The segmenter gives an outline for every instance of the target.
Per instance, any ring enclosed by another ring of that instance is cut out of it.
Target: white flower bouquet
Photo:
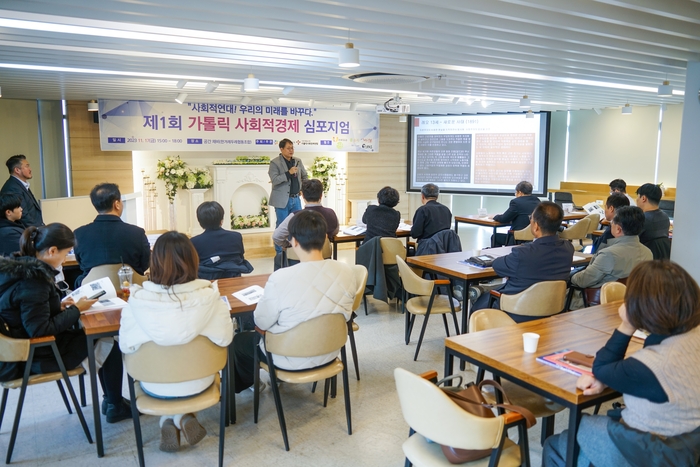
[[[170,156],[163,160],[158,160],[157,165],[157,178],[165,182],[166,194],[170,203],[173,203],[178,190],[179,189],[185,186],[186,163],[180,159],[180,156]]]
[[[311,173],[313,178],[319,179],[322,182],[324,193],[327,194],[330,188],[330,179],[336,177],[338,168],[336,160],[328,156],[320,156],[315,158],[310,168]]]

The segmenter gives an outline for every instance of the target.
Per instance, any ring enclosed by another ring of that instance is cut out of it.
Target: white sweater
[[[131,289],[131,295],[127,306],[122,310],[119,343],[121,351],[126,354],[136,352],[141,345],[151,341],[162,346],[184,345],[200,335],[208,338],[215,344],[222,347],[228,346],[233,339],[233,327],[228,308],[221,299],[217,286],[206,280],[197,279],[188,283],[176,285],[169,288],[147,281],[142,286],[134,285]],[[157,395],[173,397],[191,395],[202,391],[212,384],[214,375],[200,380],[171,384],[142,383],[142,387],[148,391]]]

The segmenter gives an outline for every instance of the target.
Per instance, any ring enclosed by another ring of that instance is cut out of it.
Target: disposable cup
[[[478,216],[481,217],[487,217],[487,209],[483,208],[479,208],[478,211]]]
[[[523,341],[524,351],[528,353],[535,353],[537,350],[538,343],[540,335],[535,333],[531,333],[523,333]]]

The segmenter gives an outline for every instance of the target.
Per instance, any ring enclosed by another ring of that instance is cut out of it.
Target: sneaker
[[[180,432],[174,424],[173,419],[166,419],[161,426],[161,439],[159,449],[164,452],[177,452],[180,447]]]
[[[206,436],[206,429],[201,425],[193,414],[185,414],[182,418],[180,424],[182,433],[189,444],[194,445],[201,441]]]
[[[123,420],[132,418],[131,406],[127,404],[122,401],[118,404],[107,404],[106,417],[107,423],[116,423]]]

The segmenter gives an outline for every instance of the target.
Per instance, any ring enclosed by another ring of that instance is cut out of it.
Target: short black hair
[[[627,186],[626,182],[622,179],[615,179],[615,180],[610,181],[609,186],[612,191],[618,191],[622,193],[626,193],[626,186]]]
[[[6,165],[10,174],[12,175],[14,173],[14,169],[17,168],[21,167],[22,163],[22,161],[27,160],[25,156],[21,154],[17,154],[19,155],[14,155],[9,158],[6,162]]]
[[[643,230],[645,222],[645,216],[643,211],[641,208],[634,206],[624,206],[616,209],[614,219],[613,217],[612,222],[621,227],[624,235],[629,236],[639,235]]]
[[[121,194],[118,185],[111,183],[103,183],[95,186],[90,193],[90,198],[93,205],[99,214],[111,211],[114,205],[114,201],[121,200]]]
[[[654,184],[650,183],[646,183],[638,188],[636,193],[639,197],[646,196],[650,203],[654,205],[658,205],[663,195],[663,193],[659,185]]]
[[[533,190],[532,184],[526,181],[522,181],[517,184],[515,188],[516,192],[520,192],[526,195],[531,195]]]
[[[6,194],[2,193],[0,196],[0,218],[5,218],[7,210],[13,211],[15,209],[21,206],[21,200],[19,196],[12,194]]]
[[[562,222],[564,213],[562,208],[558,205],[550,201],[543,201],[534,209],[531,220],[537,223],[544,234],[549,235],[553,235],[557,233]]]
[[[630,206],[630,202],[627,196],[621,192],[614,192],[610,194],[606,200],[606,207],[612,207],[616,210],[622,207],[626,206]]]
[[[380,205],[385,205],[391,208],[395,207],[399,203],[400,197],[399,192],[395,189],[391,187],[387,186],[379,191],[377,195],[378,200]]]
[[[307,179],[302,182],[301,190],[305,201],[314,203],[319,201],[323,193],[323,185],[321,181],[317,179]]]
[[[289,223],[288,228],[290,236],[296,240],[304,251],[309,252],[313,250],[322,251],[327,235],[327,224],[323,216],[319,213],[312,210],[305,209],[295,213]]]
[[[423,185],[421,189],[421,194],[427,199],[433,198],[437,198],[439,195],[439,188],[437,185],[430,183]]]
[[[279,143],[279,148],[281,149],[285,148],[288,143],[294,144],[293,143],[290,139],[286,138],[283,138]]]
[[[224,209],[217,201],[206,201],[199,205],[196,211],[197,220],[201,227],[206,230],[219,228],[222,224],[224,216]]]

